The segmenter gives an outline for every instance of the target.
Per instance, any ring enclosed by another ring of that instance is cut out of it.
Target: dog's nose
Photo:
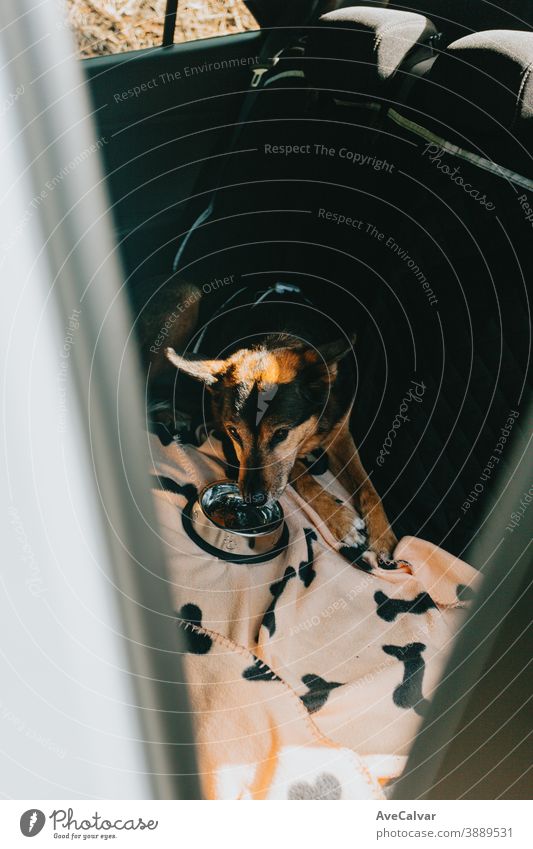
[[[268,499],[267,495],[264,491],[260,490],[253,493],[251,497],[252,503],[256,506],[264,506]]]

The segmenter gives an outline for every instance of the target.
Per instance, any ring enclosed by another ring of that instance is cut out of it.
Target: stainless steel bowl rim
[[[207,513],[204,507],[204,498],[205,494],[218,486],[229,486],[234,490],[237,486],[235,482],[225,479],[212,482],[204,487],[200,493],[197,502],[203,515],[214,527],[227,533],[242,537],[251,538],[256,538],[271,535],[277,531],[284,522],[284,512],[281,505],[277,500],[275,503],[279,516],[265,527],[265,531],[253,532],[249,530],[232,529],[218,523]]]

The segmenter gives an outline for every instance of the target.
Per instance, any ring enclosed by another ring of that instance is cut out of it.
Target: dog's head
[[[166,349],[166,356],[178,369],[203,382],[211,394],[213,414],[218,428],[226,433],[233,445],[239,464],[239,484],[242,496],[253,503],[260,505],[279,498],[285,487],[297,457],[309,452],[320,445],[323,436],[330,431],[332,423],[328,411],[339,363],[352,349],[352,341],[345,338],[319,348],[312,348],[294,340],[278,346],[257,346],[239,350],[226,359],[206,360],[192,360],[179,355],[172,348]]]

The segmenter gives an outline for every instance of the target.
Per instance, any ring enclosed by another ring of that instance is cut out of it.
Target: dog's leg
[[[297,460],[290,475],[290,482],[298,493],[319,515],[333,535],[342,545],[350,548],[363,545],[365,538],[361,533],[362,523],[356,516],[353,510],[349,507],[340,503],[328,492],[319,483],[309,472],[301,460]]]
[[[362,464],[347,422],[331,435],[331,439],[326,447],[332,473],[338,478],[340,482],[354,500],[355,505],[366,524],[369,550],[375,555],[373,565],[377,565],[377,556],[390,560],[397,542],[397,540],[391,528],[382,503]]]

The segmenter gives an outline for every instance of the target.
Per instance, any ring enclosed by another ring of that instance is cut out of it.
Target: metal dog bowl
[[[241,556],[259,556],[267,554],[273,550],[279,542],[283,532],[284,522],[283,510],[278,502],[260,507],[242,500],[237,484],[231,481],[218,481],[204,488],[192,509],[191,516],[192,527],[198,536],[212,547],[232,555]]]

